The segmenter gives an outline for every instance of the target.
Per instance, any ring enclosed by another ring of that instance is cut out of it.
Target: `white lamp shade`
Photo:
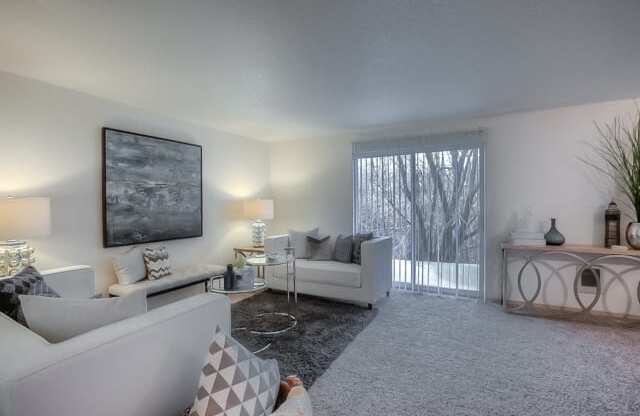
[[[274,205],[273,200],[263,199],[252,199],[244,202],[244,216],[249,219],[270,220],[274,218]]]
[[[0,199],[0,240],[13,240],[47,236],[51,231],[50,199],[47,197],[26,197],[24,198],[4,198]]]

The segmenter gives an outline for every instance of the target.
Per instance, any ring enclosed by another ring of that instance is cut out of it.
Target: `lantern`
[[[620,245],[620,222],[621,214],[615,202],[611,201],[607,208],[605,212],[605,247],[609,248],[613,245]]]

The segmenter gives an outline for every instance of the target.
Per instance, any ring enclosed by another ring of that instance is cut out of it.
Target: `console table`
[[[602,296],[603,288],[600,279],[596,279],[596,290],[593,300],[587,304],[583,302],[578,291],[580,278],[583,271],[604,264],[608,261],[618,259],[626,260],[640,266],[640,250],[615,250],[603,247],[584,245],[540,246],[525,246],[506,243],[501,245],[502,253],[501,288],[502,296],[501,301],[504,309],[508,311],[507,288],[509,278],[508,261],[510,257],[516,255],[525,261],[517,275],[516,286],[521,298],[522,305],[509,311],[516,311],[526,309],[531,310],[542,289],[542,279],[539,268],[536,264],[539,260],[552,258],[573,260],[579,265],[573,280],[573,294],[580,308],[578,313],[587,314],[592,310]],[[523,289],[523,275],[526,268],[531,268],[535,274],[536,280],[536,289],[533,295],[527,298]],[[640,282],[634,294],[640,303]]]

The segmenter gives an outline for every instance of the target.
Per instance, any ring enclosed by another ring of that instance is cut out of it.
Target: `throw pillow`
[[[353,238],[351,235],[345,236],[339,235],[336,239],[334,251],[334,260],[345,263],[352,263],[353,242]]]
[[[145,248],[143,256],[148,278],[150,280],[155,280],[171,274],[168,252],[164,246],[156,249],[149,248]]]
[[[213,341],[209,348],[208,359],[201,373],[197,394],[191,410],[190,416],[244,415],[255,416],[270,415],[274,408],[280,385],[280,378],[277,360],[263,360],[257,357],[236,341],[217,327]]]
[[[307,240],[309,253],[309,260],[314,261],[324,261],[332,259],[332,248],[331,240],[329,235],[314,237],[316,236],[307,236]]]
[[[129,285],[144,279],[146,276],[146,270],[142,252],[139,248],[134,248],[122,255],[114,257],[112,260],[113,267],[119,283],[123,285]]]
[[[373,239],[373,233],[369,232],[370,233],[362,233],[356,234],[353,238],[352,263],[361,264],[361,246],[362,242]]]
[[[146,293],[143,289],[127,296],[110,298],[94,299],[51,298],[39,296],[20,295],[20,299],[25,319],[30,329],[52,343],[57,343],[100,327],[147,312]]]
[[[299,385],[292,388],[289,393],[286,400],[282,404],[271,416],[312,416],[312,407],[309,395],[303,386]]]
[[[36,269],[30,266],[24,269],[14,276],[8,278],[0,279],[0,311],[26,327],[26,322],[22,313],[19,295],[34,295],[48,297],[60,297],[57,293],[47,285],[42,277]]]
[[[317,227],[307,231],[303,231],[289,230],[289,242],[290,246],[294,248],[295,254],[295,259],[305,259],[310,257],[308,246],[307,236],[319,236],[319,228]]]

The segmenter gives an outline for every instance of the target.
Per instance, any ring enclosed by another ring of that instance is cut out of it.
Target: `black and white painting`
[[[197,145],[107,128],[103,128],[103,242],[105,247],[110,247],[202,236],[202,148]]]

